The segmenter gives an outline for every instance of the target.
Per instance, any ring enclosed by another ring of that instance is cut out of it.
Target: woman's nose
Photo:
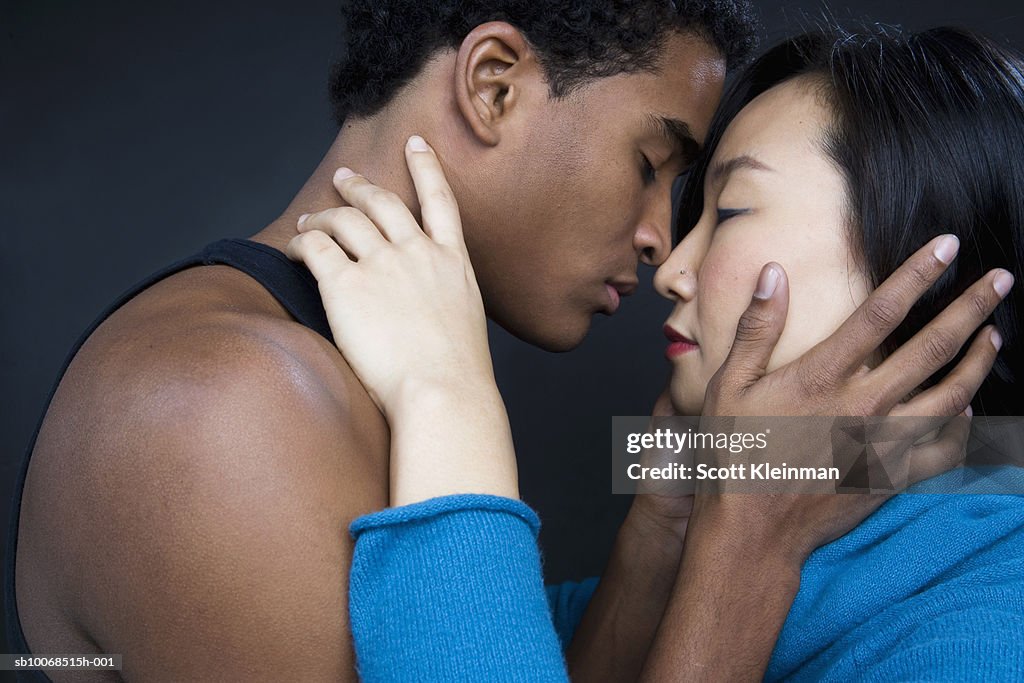
[[[692,300],[696,293],[698,273],[702,254],[698,253],[700,244],[700,236],[695,228],[673,250],[665,261],[658,269],[654,278],[655,289],[664,297],[673,301],[677,300],[688,301]]]

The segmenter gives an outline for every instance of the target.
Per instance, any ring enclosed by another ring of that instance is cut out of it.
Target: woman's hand
[[[483,303],[463,238],[458,207],[434,153],[428,148],[416,149],[412,141],[406,148],[406,158],[422,209],[422,229],[402,199],[346,169],[339,169],[333,180],[340,195],[350,206],[325,210],[299,219],[299,234],[287,245],[287,255],[304,262],[317,279],[335,342],[380,409],[389,417],[427,387],[445,390],[493,380]]]
[[[346,169],[339,169],[333,181],[340,195],[350,206],[331,209],[299,218],[299,233],[287,246],[288,257],[304,262],[316,278],[336,345],[389,422],[392,434],[392,505],[398,505],[452,493],[482,493],[518,497],[515,459],[506,413],[495,383],[482,300],[462,235],[458,207],[435,153],[416,135],[406,144],[406,158],[421,208],[423,228],[399,198]]]

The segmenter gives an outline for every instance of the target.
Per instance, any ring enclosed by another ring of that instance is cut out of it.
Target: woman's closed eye
[[[748,209],[727,209],[719,208],[717,211],[717,224],[721,224],[726,221],[736,216],[744,214],[748,212]]]

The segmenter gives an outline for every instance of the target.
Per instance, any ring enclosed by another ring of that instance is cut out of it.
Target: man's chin
[[[585,339],[590,328],[589,319],[579,324],[564,323],[560,325],[545,326],[536,324],[526,325],[514,325],[492,318],[496,323],[518,339],[548,352],[561,353],[570,351],[580,346]]]
[[[570,339],[566,338],[562,338],[545,340],[539,340],[531,343],[545,351],[557,353],[562,353],[574,350],[581,345],[586,336],[586,331],[583,334]]]

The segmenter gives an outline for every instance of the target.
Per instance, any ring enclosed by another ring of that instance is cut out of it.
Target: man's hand
[[[660,528],[674,535],[681,545],[685,535],[688,521],[693,508],[694,496],[683,492],[676,481],[644,478],[639,482],[635,497],[630,510],[630,516],[642,521],[654,528]],[[640,457],[641,466],[657,468],[678,460],[679,456],[672,449],[662,450],[652,448],[644,450]],[[669,386],[658,396],[651,414],[652,419],[648,430],[656,429],[660,418],[667,418],[675,415],[671,402]]]
[[[1002,340],[993,326],[986,326],[976,337],[965,357],[943,381],[902,404],[908,395],[951,360],[1010,290],[1014,278],[1009,272],[998,268],[985,275],[904,345],[875,368],[868,367],[869,359],[903,320],[916,301],[935,283],[951,262],[959,243],[954,236],[941,236],[926,244],[875,290],[836,332],[797,360],[769,374],[766,367],[785,323],[788,306],[788,281],[783,268],[774,262],[763,267],[752,302],[738,323],[735,342],[725,363],[711,380],[706,394],[705,414],[728,415],[793,415],[954,416],[964,411],[993,364]]]
[[[710,383],[705,398],[705,416],[880,416],[933,426],[935,416],[947,423],[930,444],[909,446],[917,437],[900,439],[904,452],[890,450],[886,457],[917,460],[905,468],[907,483],[939,474],[955,464],[966,440],[970,401],[992,367],[1002,341],[994,327],[986,326],[975,337],[963,359],[939,383],[908,399],[909,394],[954,358],[976,329],[985,322],[1013,284],[1012,275],[1001,269],[990,271],[898,350],[872,369],[871,358],[916,302],[941,275],[956,255],[958,241],[943,235],[922,248],[881,285],[834,334],[794,362],[770,373],[765,370],[784,325],[788,304],[788,280],[778,263],[763,267],[752,301],[740,321],[731,354]],[[712,674],[730,680],[760,680],[798,588],[801,567],[809,552],[855,527],[884,501],[887,495],[722,494],[697,491],[676,584],[644,669],[645,680],[704,680]],[[810,440],[792,457],[815,456],[823,444]]]
[[[779,264],[768,264],[762,270],[753,299],[738,324],[735,342],[727,359],[708,386],[704,415],[745,416],[882,416],[893,418],[888,426],[894,429],[899,425],[918,432],[905,435],[902,449],[888,449],[886,468],[902,475],[902,485],[937,475],[957,464],[967,437],[966,420],[972,398],[993,366],[1002,340],[993,326],[986,326],[975,337],[963,359],[940,382],[908,400],[910,394],[955,357],[977,328],[985,322],[1013,284],[1012,275],[998,268],[985,275],[900,348],[873,369],[868,364],[872,356],[905,317],[914,304],[944,272],[955,255],[958,242],[953,236],[939,236],[923,247],[881,284],[836,332],[795,361],[768,374],[765,370],[784,326],[788,303],[788,280]],[[890,495],[698,497],[697,507],[714,504],[720,523],[728,519],[746,534],[761,533],[775,540],[783,529],[799,561],[817,547],[851,530]],[[919,446],[910,446],[936,426],[942,428],[937,438]],[[828,444],[808,443],[809,455],[814,457]]]

